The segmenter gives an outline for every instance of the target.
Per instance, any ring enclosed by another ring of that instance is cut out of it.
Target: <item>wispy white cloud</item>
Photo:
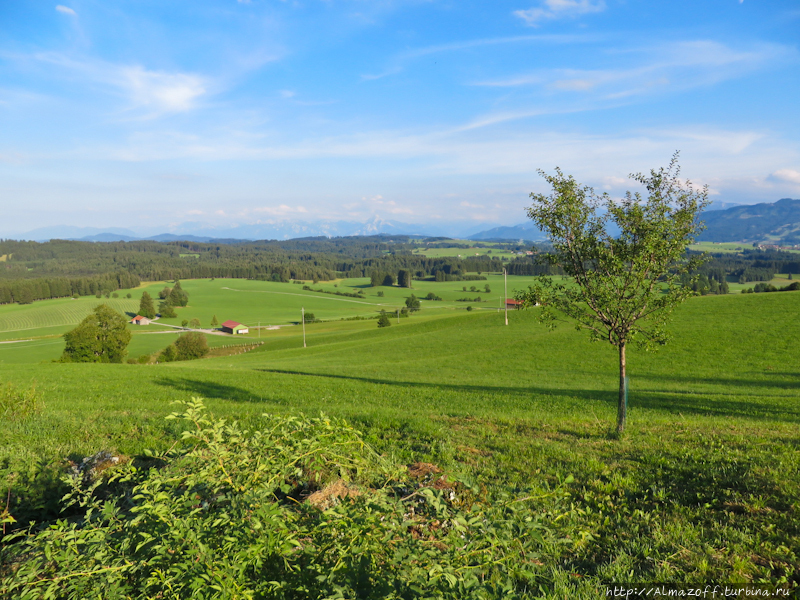
[[[197,99],[209,93],[210,82],[209,78],[192,73],[170,72],[149,70],[139,65],[124,66],[103,61],[75,59],[59,53],[49,52],[41,52],[28,56],[14,56],[13,59],[20,61],[33,59],[39,62],[55,66],[61,69],[61,76],[82,79],[108,86],[123,93],[129,104],[127,108],[144,110],[147,116],[156,116],[160,114],[186,111],[195,107]]]
[[[682,91],[696,87],[710,85],[729,79],[740,77],[756,70],[791,61],[797,61],[799,55],[795,48],[773,44],[763,44],[746,50],[736,49],[715,41],[697,40],[615,52],[617,60],[628,58],[635,63],[626,68],[608,69],[557,69],[541,70],[499,79],[480,81],[473,85],[492,87],[506,87],[537,86],[548,92],[571,92],[585,95],[590,94],[605,100],[619,100],[653,93]]]
[[[361,74],[361,81],[367,81],[380,79],[403,72],[408,64],[417,59],[441,53],[447,53],[486,47],[519,44],[578,44],[596,42],[603,37],[596,34],[566,35],[535,34],[537,35],[508,36],[493,38],[482,38],[445,43],[415,48],[399,53],[389,62],[390,66],[374,74]]]
[[[77,13],[71,8],[61,5],[56,5],[55,10],[63,14],[67,14],[69,15],[76,16]]]
[[[196,100],[207,92],[204,78],[190,74],[149,71],[139,66],[134,66],[122,70],[123,76],[119,84],[128,90],[133,103],[138,106],[152,108],[159,112],[176,112],[185,111],[193,108]]]
[[[574,18],[585,14],[596,13],[604,11],[606,7],[604,0],[544,0],[538,7],[534,7],[526,10],[516,10],[513,14],[523,20],[528,25],[533,26],[537,26],[543,21],[565,18]]]

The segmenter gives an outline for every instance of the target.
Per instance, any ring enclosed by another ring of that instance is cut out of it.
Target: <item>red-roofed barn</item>
[[[227,320],[221,324],[222,331],[231,334],[245,334],[249,331],[247,327],[235,321]]]

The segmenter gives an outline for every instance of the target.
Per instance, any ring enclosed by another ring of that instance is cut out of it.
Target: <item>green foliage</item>
[[[411,286],[412,274],[410,270],[402,269],[398,271],[397,283],[399,287],[406,288],[410,288]]]
[[[178,352],[174,343],[169,345],[163,350],[158,354],[157,361],[161,363],[172,362],[177,359]]]
[[[213,315],[210,325],[211,328],[218,328],[219,326],[219,322],[216,315],[217,314]]]
[[[144,291],[141,298],[139,308],[138,314],[149,319],[153,319],[156,317],[156,313],[153,301],[150,295],[147,291]]]
[[[172,290],[173,289],[169,287],[165,287],[158,293],[159,299],[164,300],[168,298]]]
[[[310,312],[305,312],[302,314],[303,320],[306,323],[313,323],[317,320],[314,313]]]
[[[40,411],[41,407],[41,396],[37,391],[35,385],[22,388],[10,383],[4,385],[0,385],[0,420],[22,420]]]
[[[540,516],[530,514],[531,497],[505,498],[486,503],[478,489],[427,472],[426,479],[414,479],[385,463],[346,422],[339,419],[263,416],[258,429],[249,432],[236,422],[208,418],[201,400],[194,399],[178,417],[190,422],[177,449],[153,458],[162,468],[137,467],[131,463],[110,468],[94,479],[72,478],[68,502],[81,513],[81,519],[59,520],[43,531],[19,534],[17,541],[2,548],[3,563],[10,566],[0,583],[7,596],[24,600],[52,595],[69,600],[82,600],[101,591],[105,598],[259,598],[263,599],[436,597],[445,599],[519,597],[549,581],[549,570],[536,565],[543,549],[564,546]],[[570,514],[567,491],[561,486],[534,499],[551,502],[563,518]]]
[[[168,318],[176,318],[177,315],[172,304],[168,300],[164,300],[159,305],[159,313],[161,317]]]
[[[192,360],[205,357],[210,352],[205,334],[198,332],[189,332],[182,335],[176,340],[174,344],[176,351],[176,356],[175,360]]]
[[[198,329],[201,327],[201,323],[199,319],[195,318],[194,318],[189,322],[189,326],[194,329]]]
[[[131,338],[131,333],[127,327],[127,321],[121,314],[104,304],[96,307],[93,313],[88,316],[74,329],[64,335],[66,346],[61,358],[61,362],[87,362],[122,363],[127,353],[127,346]]]
[[[377,293],[377,297],[384,297],[385,295],[384,291],[380,290]]]
[[[181,286],[180,281],[176,281],[174,286],[171,290],[167,299],[170,304],[175,307],[183,307],[187,306],[188,302],[188,294],[183,290]]]
[[[420,301],[413,293],[411,296],[406,298],[405,303],[408,310],[412,312],[420,310]]]
[[[377,324],[378,328],[382,328],[391,326],[391,320],[388,314],[384,311],[382,311],[378,319]]]
[[[561,315],[571,318],[578,328],[589,330],[592,340],[605,340],[619,349],[620,381],[617,428],[621,433],[626,421],[625,381],[626,375],[625,349],[628,342],[637,342],[648,348],[667,342],[665,326],[673,309],[693,293],[682,282],[682,276],[695,271],[704,259],[699,254],[685,259],[685,250],[701,227],[697,220],[698,215],[707,204],[707,187],[699,191],[680,179],[676,153],[667,169],[651,170],[650,175],[636,174],[629,176],[647,189],[647,198],[627,192],[624,200],[618,203],[605,194],[597,196],[592,188],[580,186],[571,176],[566,176],[557,168],[555,176],[539,171],[553,189],[552,195],[531,193],[533,203],[527,214],[549,236],[553,251],[542,255],[543,260],[562,269],[577,285],[558,284],[548,276],[541,276],[536,284],[515,296],[527,306],[541,305],[540,319],[551,327]],[[620,231],[612,235],[610,224]]]
[[[187,319],[183,319],[181,322],[181,327],[187,327],[189,324],[189,320]]]

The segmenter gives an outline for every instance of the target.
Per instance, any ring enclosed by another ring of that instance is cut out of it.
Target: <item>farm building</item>
[[[506,299],[506,308],[511,309],[516,309],[521,307],[522,303],[517,301],[514,299]]]
[[[145,317],[138,315],[131,320],[132,325],[133,324],[138,325],[147,325],[151,323],[151,320]]]
[[[226,320],[228,321],[223,322],[221,326],[223,332],[233,334],[247,334],[249,330],[247,327],[237,322],[230,320]]]

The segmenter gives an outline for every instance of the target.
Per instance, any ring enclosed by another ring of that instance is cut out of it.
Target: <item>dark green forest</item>
[[[0,303],[28,303],[42,299],[71,296],[104,295],[137,286],[140,282],[200,278],[238,278],[287,282],[291,280],[325,281],[339,278],[370,277],[373,285],[393,284],[399,276],[405,285],[412,279],[433,279],[439,281],[481,280],[481,273],[507,270],[509,275],[561,275],[557,268],[540,263],[536,254],[508,259],[488,256],[431,258],[412,253],[420,244],[419,240],[404,236],[373,236],[332,238],[318,237],[278,241],[243,242],[230,244],[187,242],[86,242],[59,240],[44,242],[0,240]],[[713,254],[701,270],[697,292],[726,293],[726,281],[768,281],[777,273],[800,273],[800,260],[796,253],[752,249],[736,254]],[[424,241],[430,247],[465,247],[463,242],[437,238]],[[514,243],[496,247],[511,250],[523,250]],[[547,250],[542,244],[533,250]]]

